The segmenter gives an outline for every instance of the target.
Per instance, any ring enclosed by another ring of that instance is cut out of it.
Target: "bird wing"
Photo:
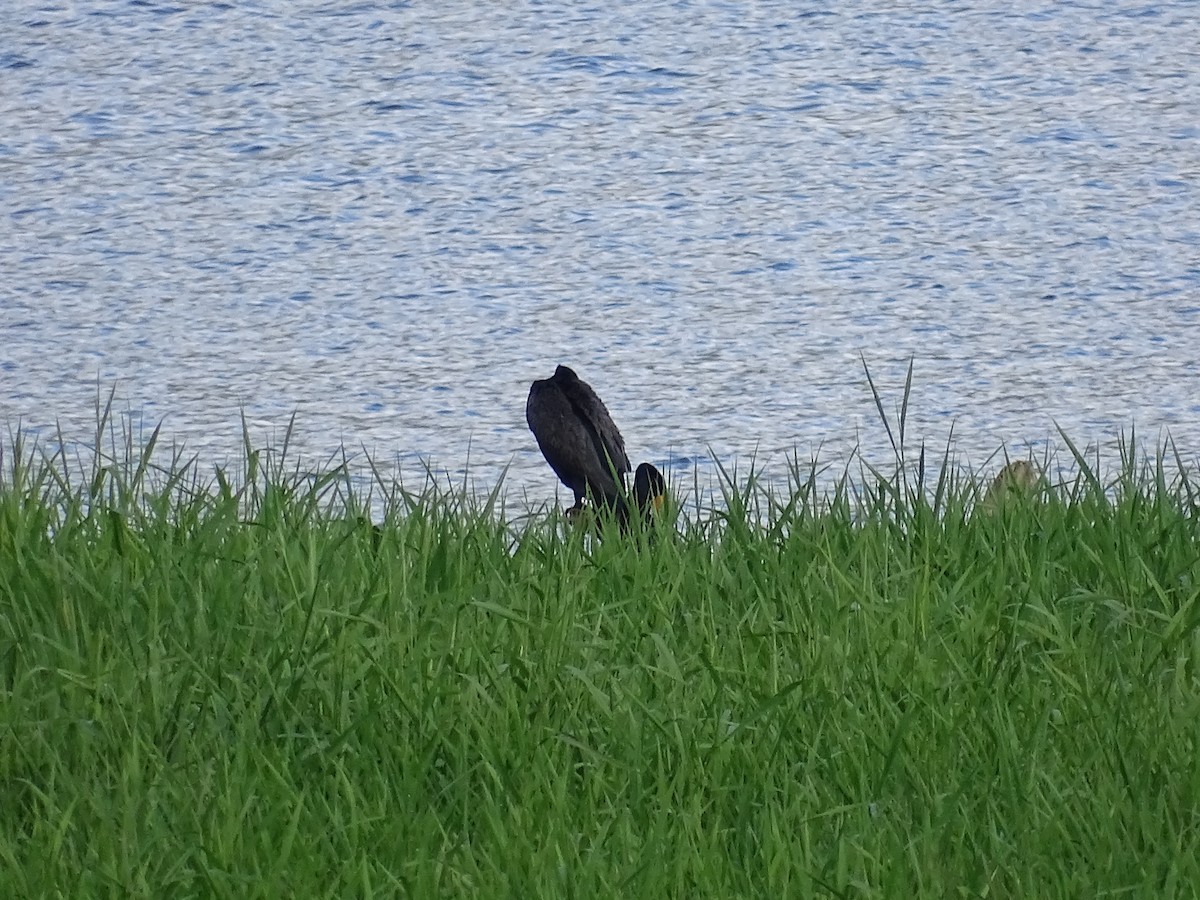
[[[578,415],[587,425],[598,456],[607,471],[610,459],[623,488],[624,474],[632,469],[626,452],[624,441],[617,427],[602,400],[587,383],[576,378],[563,385],[564,393]]]
[[[577,498],[583,496],[589,487],[594,495],[612,502],[619,496],[621,489],[600,453],[595,430],[572,402],[561,386],[549,379],[532,382],[526,408],[527,422],[545,458],[562,482],[572,489]]]

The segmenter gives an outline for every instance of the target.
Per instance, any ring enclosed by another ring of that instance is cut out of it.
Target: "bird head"
[[[661,510],[665,500],[667,489],[664,477],[656,467],[648,463],[641,463],[636,469],[633,488],[634,498],[638,508],[645,517],[656,514]]]

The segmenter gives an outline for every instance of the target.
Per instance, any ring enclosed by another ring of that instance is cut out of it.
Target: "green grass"
[[[387,516],[377,530],[338,465],[314,478],[248,449],[242,471],[208,478],[178,456],[156,465],[153,438],[140,454],[101,454],[73,481],[71,460],[43,455],[16,435],[5,446],[0,484],[0,896],[7,897],[830,897],[1191,897],[1200,885],[1200,546],[1196,490],[1157,460],[1126,463],[1108,483],[1079,455],[1078,477],[973,513],[979,487],[947,465],[935,482],[920,461],[887,474],[866,470],[819,495],[801,470],[786,490],[727,479],[723,511],[694,511],[647,539],[597,541],[549,516],[507,522],[496,496],[477,501],[428,487],[416,496],[388,486]]]

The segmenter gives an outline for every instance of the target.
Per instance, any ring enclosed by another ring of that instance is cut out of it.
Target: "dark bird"
[[[647,520],[661,509],[665,500],[667,489],[664,477],[656,467],[649,463],[641,463],[636,470],[634,478],[634,487],[633,491],[636,504],[643,516]]]
[[[551,378],[533,381],[527,401],[526,412],[527,422],[546,460],[561,480],[574,493],[575,503],[567,513],[579,512],[586,496],[613,511],[624,524],[627,518],[625,499],[625,474],[631,469],[621,434],[598,395],[568,367],[559,365]]]

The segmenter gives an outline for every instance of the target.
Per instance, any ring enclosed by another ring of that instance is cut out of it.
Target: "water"
[[[1187,456],[1200,447],[1200,21],[1191,2],[882,4],[575,2],[306,3],[176,4],[7,0],[0,24],[0,418],[47,437],[58,422],[69,440],[89,440],[97,393],[116,385],[118,409],[210,461],[238,453],[243,410],[256,443],[277,440],[295,410],[297,450],[319,460],[344,444],[411,471],[423,459],[488,486],[509,466],[509,488],[549,498],[556,486],[523,422],[527,383],[567,361],[602,394],[624,432],[632,456],[687,471],[757,456],[776,475],[787,451],[844,461],[857,443],[871,459],[889,450],[861,365],[864,358],[894,413],[910,357],[915,371],[908,435],[980,465],[1002,445],[1018,456],[1056,442],[1055,423],[1077,442],[1108,448],[1133,423],[1151,441],[1167,428]]]

